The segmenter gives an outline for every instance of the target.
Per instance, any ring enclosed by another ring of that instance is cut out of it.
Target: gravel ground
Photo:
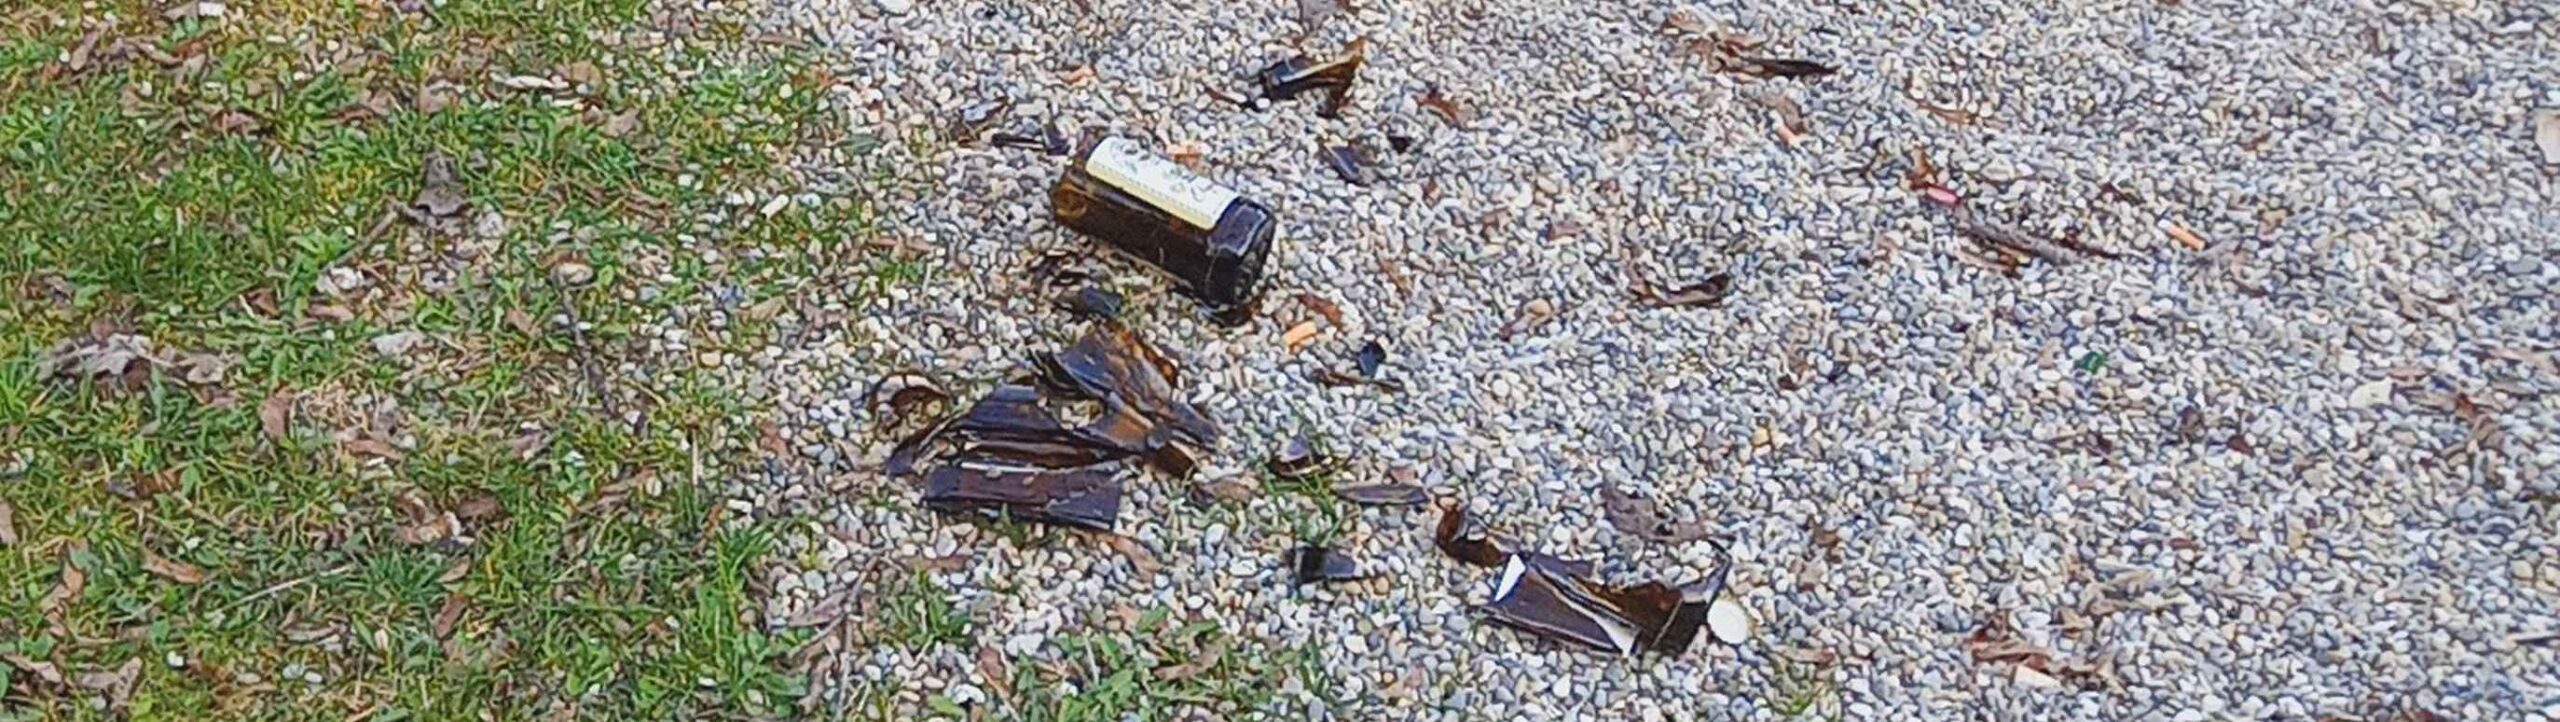
[[[776,617],[797,614],[888,560],[968,555],[937,574],[975,621],[973,645],[827,645],[827,689],[895,689],[897,705],[984,699],[978,646],[1040,658],[1063,636],[1108,626],[1119,608],[1173,607],[1272,646],[1322,652],[1332,700],[1290,681],[1279,718],[1777,718],[1802,669],[1837,690],[1810,712],[1849,717],[2171,719],[2366,716],[2419,707],[2461,719],[2560,719],[2560,546],[2557,346],[2560,194],[2529,126],[2534,109],[2560,107],[2560,14],[2525,3],[2217,2],[1619,4],[1365,0],[1304,38],[1294,3],[786,1],[783,15],[830,50],[853,124],[893,140],[857,156],[803,157],[814,174],[873,193],[887,238],[925,250],[923,279],[868,294],[859,283],[811,286],[770,347],[727,366],[750,396],[769,404],[786,452],[751,492],[757,513],[809,520],[771,573]],[[1173,480],[1137,480],[1120,529],[1153,550],[1156,576],[1090,538],[1024,551],[989,530],[919,510],[909,488],[870,471],[887,449],[852,397],[885,371],[918,366],[976,390],[1077,329],[1035,289],[1029,267],[1045,250],[1089,247],[1046,216],[1058,158],[933,139],[942,113],[1001,97],[1014,103],[996,131],[1100,125],[1159,147],[1197,146],[1205,173],[1278,208],[1286,220],[1269,303],[1249,328],[1219,329],[1126,261],[1099,262],[1153,339],[1190,357],[1186,392],[1233,431],[1203,475],[1242,475],[1300,425],[1320,429],[1354,460],[1353,482],[1406,474],[1562,555],[1607,558],[1617,573],[1687,579],[1715,564],[1711,544],[1666,548],[1617,533],[1601,518],[1597,490],[1612,484],[1712,522],[1762,632],[1747,644],[1620,661],[1531,639],[1470,614],[1491,580],[1432,551],[1427,512],[1366,509],[1344,528],[1342,544],[1390,572],[1382,579],[1291,595],[1276,564],[1305,500],[1267,494],[1240,508],[1193,509]],[[1924,149],[1977,214],[2121,255],[2000,274],[1966,262],[1957,225],[1902,182],[1912,149]],[[1323,55],[1364,34],[1372,50],[1350,110],[1326,121],[1310,99],[1249,113],[1225,101],[1257,67],[1301,49]],[[1663,25],[1674,13],[1767,42],[1758,53],[1836,63],[1838,75],[1800,82],[1717,72]],[[1971,658],[1965,637],[2001,609],[2027,641],[2109,673],[2056,686]],[[1733,294],[1721,308],[1650,309],[1627,293],[1626,256],[1666,284],[1729,270]],[[1375,338],[1410,392],[1318,388],[1304,374]],[[1316,157],[1320,146],[1416,135],[1416,150],[1382,154],[1376,187],[1346,185]],[[1317,315],[1288,298],[1303,290],[1339,303],[1345,322],[1292,354],[1280,332]],[[1791,147],[1761,99],[1780,95],[1802,106],[1809,127]],[[1462,130],[1416,105],[1434,83],[1475,114]],[[1505,339],[1500,329],[1535,302],[1554,315]]]

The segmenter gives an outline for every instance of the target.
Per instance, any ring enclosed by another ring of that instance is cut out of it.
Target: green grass
[[[396,14],[387,3],[233,2],[224,21],[163,22],[158,3],[39,1],[0,10],[0,497],[13,506],[19,542],[0,554],[0,652],[83,672],[141,659],[142,677],[124,712],[136,718],[374,719],[740,717],[787,710],[798,683],[779,663],[796,639],[762,632],[750,579],[773,544],[770,528],[729,522],[717,490],[724,448],[743,448],[741,406],[682,359],[664,366],[638,350],[640,328],[726,292],[747,306],[789,290],[782,280],[860,243],[866,209],[850,202],[793,210],[744,228],[704,231],[691,222],[733,191],[783,191],[772,148],[838,141],[818,119],[821,84],[795,60],[711,65],[685,83],[659,83],[660,50],[609,45],[601,32],[646,24],[642,0],[449,0],[428,16]],[[38,376],[45,349],[97,327],[142,334],[164,351],[224,354],[239,361],[219,384],[193,385],[162,375],[131,391]],[[502,210],[505,230],[468,257],[402,219],[376,231],[388,208],[414,199],[430,152],[452,156],[474,208]],[[118,16],[99,48],[121,38],[205,60],[192,78],[144,59],[60,73],[85,31],[47,18],[98,20]],[[0,664],[1,714],[103,719],[96,692],[58,688]],[[492,86],[491,74],[553,74],[582,61],[604,69],[591,113]],[[470,543],[404,544],[410,506],[478,512],[462,523]],[[393,417],[412,446],[392,461],[352,455],[338,437]],[[785,251],[758,263],[669,250],[676,232]],[[331,267],[362,271],[374,287],[356,299],[326,299],[313,284]],[[583,354],[604,370],[620,410],[646,413],[645,424],[610,417],[578,368]],[[264,436],[259,405],[281,391],[300,398],[285,438]],[[410,360],[380,358],[369,339],[408,330],[437,338]],[[86,585],[50,618],[37,604],[60,583],[66,558],[86,575]],[[563,293],[544,281],[562,257],[592,265],[596,283]],[[143,570],[146,552],[202,568],[207,579],[188,585]],[[429,115],[405,101],[430,82],[456,85],[459,103]],[[346,107],[380,92],[393,100],[382,117],[349,118]],[[597,119],[627,112],[642,118],[642,131],[615,138]],[[569,313],[592,325],[584,348],[548,319]],[[226,111],[257,117],[255,133],[222,133],[214,126]],[[323,64],[308,38],[328,38],[360,52]],[[529,427],[549,440],[529,456],[511,446]],[[675,278],[644,303],[632,291],[662,273]],[[652,372],[645,385],[612,374],[626,360]],[[311,319],[324,303],[352,312],[343,323]],[[745,351],[760,331],[745,327],[723,351]],[[701,40],[720,43],[740,30],[711,26]]]
[[[879,607],[875,623],[885,643],[921,650],[936,645],[958,645],[970,641],[970,622],[967,616],[953,605],[947,592],[923,570],[917,570],[914,574],[879,592]]]
[[[1273,712],[1283,702],[1283,680],[1296,678],[1306,685],[1305,694],[1330,707],[1335,700],[1323,670],[1323,660],[1310,648],[1267,648],[1257,642],[1236,637],[1205,621],[1174,625],[1164,609],[1147,611],[1130,634],[1089,633],[1061,639],[1062,657],[1053,665],[1017,657],[1010,666],[1013,676],[994,704],[995,717],[1033,722],[1114,722],[1127,719],[1237,718],[1253,712]],[[946,698],[936,698],[932,709],[943,717],[958,717],[956,705]],[[1159,670],[1197,663],[1193,675],[1161,675]]]

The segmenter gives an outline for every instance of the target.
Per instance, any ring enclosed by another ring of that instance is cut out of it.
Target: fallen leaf
[[[453,159],[439,150],[430,150],[421,163],[421,189],[411,204],[414,209],[433,217],[452,217],[459,214],[469,201],[461,185]]]
[[[635,110],[622,113],[611,116],[601,125],[599,132],[609,138],[622,138],[639,129],[641,125],[640,114]]]
[[[81,569],[74,561],[75,556],[87,550],[87,543],[75,540],[65,546],[61,552],[60,571],[56,584],[40,599],[37,608],[42,612],[50,614],[63,608],[66,604],[77,602],[86,590],[87,572]]]
[[[1631,287],[1637,300],[1647,305],[1657,307],[1709,307],[1718,306],[1730,291],[1731,281],[1728,273],[1716,272],[1697,282],[1667,290],[1662,290],[1639,272],[1632,277]]]
[[[1008,694],[1013,680],[1013,673],[1008,660],[999,647],[990,645],[980,647],[976,655],[975,664],[977,671],[988,688],[997,691],[998,695]]]
[[[58,667],[50,662],[38,662],[16,654],[0,655],[0,660],[4,660],[19,672],[30,675],[45,685],[59,687],[67,684],[67,680],[61,673]]]
[[[433,115],[453,105],[457,100],[457,90],[452,84],[439,82],[427,85],[419,90],[412,104],[417,112],[423,115]]]
[[[561,67],[559,71],[563,79],[570,84],[584,85],[592,87],[600,85],[604,79],[603,73],[592,62],[584,61],[578,61]]]
[[[1319,331],[1319,327],[1314,321],[1310,320],[1300,323],[1286,330],[1282,338],[1285,346],[1290,353],[1294,353],[1313,341]]]
[[[184,585],[194,585],[207,581],[207,573],[199,567],[182,561],[168,559],[146,549],[144,553],[143,569],[147,572]]]
[[[2395,384],[2388,379],[2369,382],[2358,386],[2349,394],[2349,405],[2353,408],[2368,408],[2380,405],[2390,400]]]
[[[14,506],[5,499],[0,499],[0,549],[16,545],[18,541],[17,533],[14,527]]]
[[[371,344],[378,354],[387,358],[398,359],[406,356],[413,350],[428,340],[424,333],[415,331],[403,331],[379,335],[373,338]]]
[[[552,437],[547,430],[537,427],[522,430],[508,442],[510,450],[519,461],[529,461],[538,456],[548,447]]]
[[[1221,635],[1210,640],[1208,644],[1200,648],[1184,663],[1154,670],[1153,675],[1159,681],[1177,681],[1192,678],[1215,668],[1223,659],[1229,644],[1228,637]]]
[[[263,434],[271,440],[281,441],[288,435],[296,403],[297,395],[289,389],[280,389],[267,397],[260,405],[258,413]]]
[[[1143,542],[1128,536],[1110,535],[1107,543],[1117,552],[1128,559],[1140,580],[1144,581],[1151,580],[1160,572],[1161,566],[1157,559]]]
[[[1473,115],[1466,106],[1444,94],[1440,86],[1435,83],[1428,86],[1424,94],[1417,102],[1418,106],[1437,115],[1449,125],[1460,130],[1466,130]]]
[[[437,543],[453,537],[458,523],[450,513],[430,513],[422,520],[403,526],[396,532],[397,538],[401,543],[412,546],[420,546]]]
[[[1504,340],[1508,340],[1516,335],[1534,330],[1551,320],[1556,315],[1552,303],[1543,298],[1536,298],[1523,303],[1499,330],[1499,337]]]
[[[217,133],[225,135],[246,135],[258,133],[265,128],[265,123],[255,116],[243,111],[235,110],[227,110],[216,115],[211,126]]]
[[[541,326],[531,315],[517,308],[509,308],[504,315],[504,321],[519,333],[528,337],[539,338],[543,335]]]
[[[431,632],[436,639],[444,640],[449,638],[461,617],[470,607],[467,597],[458,592],[449,594],[441,605],[438,613],[432,623]]]
[[[120,716],[125,710],[132,694],[138,685],[142,665],[139,658],[129,659],[113,671],[93,671],[80,673],[72,680],[75,686],[103,694],[106,710],[110,716]]]
[[[200,386],[221,384],[228,369],[237,363],[238,358],[223,354],[197,353],[186,353],[181,355],[174,366],[186,383]]]
[[[400,462],[406,457],[400,450],[390,444],[376,438],[364,437],[344,442],[343,447],[351,453],[381,458],[393,462]]]
[[[2547,109],[2536,111],[2533,116],[2534,134],[2545,164],[2560,165],[2560,110]]]
[[[2206,241],[2189,229],[2173,221],[2164,222],[2163,231],[2189,250],[2199,251],[2205,249],[2207,245]]]
[[[1341,310],[1336,304],[1312,292],[1302,291],[1296,295],[1297,302],[1326,319],[1328,323],[1336,327],[1343,327],[1344,323]]]
[[[306,316],[319,321],[334,323],[347,321],[353,318],[352,312],[345,308],[331,304],[311,304],[305,311]]]

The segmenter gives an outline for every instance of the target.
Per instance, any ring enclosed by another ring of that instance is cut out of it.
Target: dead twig
[[[571,334],[574,352],[583,376],[598,399],[608,419],[620,419],[621,415],[618,406],[593,362],[593,353],[582,327],[582,322],[567,288],[556,281],[551,284],[557,294]]]

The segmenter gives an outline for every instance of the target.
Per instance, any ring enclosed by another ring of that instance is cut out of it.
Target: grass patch
[[[1164,609],[1147,611],[1130,634],[1090,633],[1060,640],[1061,659],[1045,664],[1019,657],[1010,666],[1013,675],[994,703],[999,716],[1030,722],[1102,722],[1131,719],[1231,718],[1272,711],[1284,702],[1285,680],[1300,680],[1303,694],[1329,706],[1333,698],[1319,656],[1310,648],[1275,649],[1230,634],[1207,621],[1175,625]],[[929,706],[944,717],[960,717],[956,703],[938,696]]]
[[[867,219],[857,203],[790,204],[749,224],[728,196],[770,197],[782,178],[775,149],[825,139],[814,82],[790,56],[736,64],[621,40],[653,27],[644,0],[448,0],[428,15],[399,13],[391,3],[235,2],[224,19],[165,21],[157,4],[40,0],[0,11],[0,498],[13,508],[19,543],[0,550],[0,653],[74,672],[142,665],[123,713],[141,717],[270,719],[673,718],[748,716],[786,711],[799,686],[777,667],[794,642],[757,624],[752,571],[773,546],[770,528],[733,523],[716,490],[723,448],[744,448],[740,406],[690,362],[694,353],[745,351],[759,332],[739,309],[780,293],[773,280],[858,243]],[[148,361],[131,383],[46,377],[43,360],[58,341],[136,334],[167,360],[200,355],[229,361],[207,381]],[[16,663],[0,666],[1,711],[70,718],[104,717],[109,691],[52,683]],[[452,157],[469,208],[421,226],[392,211],[419,196],[427,157]],[[777,249],[758,258],[706,258],[677,239],[703,235],[704,247]],[[654,327],[690,330],[686,354],[650,354]],[[491,77],[577,78],[563,90],[509,90]],[[564,291],[549,280],[565,262],[593,268],[593,282]],[[383,354],[377,338],[419,333],[414,350]],[[705,24],[697,38],[713,44],[736,30]],[[681,82],[663,74],[665,61],[698,68]],[[559,321],[585,322],[582,344]]]

